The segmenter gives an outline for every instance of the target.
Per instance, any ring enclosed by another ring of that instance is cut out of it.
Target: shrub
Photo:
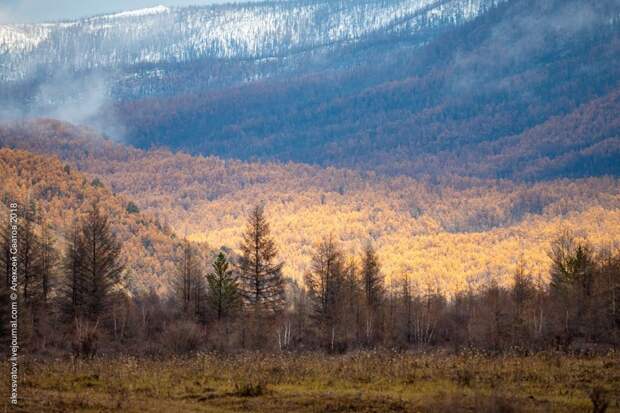
[[[73,331],[72,343],[72,352],[75,357],[88,358],[93,358],[97,352],[100,335],[98,329],[98,324],[91,325],[88,321],[76,319]]]
[[[126,210],[128,213],[133,214],[139,213],[140,211],[136,204],[130,201],[127,205]]]
[[[605,413],[609,405],[609,401],[607,400],[607,396],[606,391],[601,387],[597,386],[590,392],[589,396],[593,406],[592,411],[594,413]]]
[[[163,340],[163,345],[167,351],[178,354],[182,354],[196,351],[199,347],[203,340],[203,334],[200,327],[196,323],[189,321],[182,321],[169,325],[168,327],[164,332],[162,340]]]
[[[252,382],[246,382],[242,383],[236,383],[234,388],[233,395],[240,397],[257,397],[265,394],[266,390],[266,384],[259,382],[254,383]]]

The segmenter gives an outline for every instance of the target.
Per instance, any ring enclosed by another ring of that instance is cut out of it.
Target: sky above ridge
[[[143,8],[160,5],[173,6],[202,5],[220,3],[229,3],[234,1],[228,0],[107,0],[103,1],[99,0],[0,0],[0,23],[22,23],[72,19],[87,16]]]

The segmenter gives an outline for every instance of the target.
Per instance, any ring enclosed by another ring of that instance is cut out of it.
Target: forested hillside
[[[563,229],[570,229],[600,245],[620,240],[620,184],[616,178],[561,179],[533,184],[451,177],[434,180],[417,180],[407,177],[386,178],[376,174],[290,163],[253,163],[190,155],[162,150],[145,151],[127,147],[98,136],[94,131],[50,120],[6,125],[0,129],[0,145],[56,154],[93,179],[98,178],[114,192],[130,197],[142,210],[155,214],[179,234],[208,243],[211,248],[225,246],[237,250],[247,211],[257,203],[263,202],[272,220],[272,231],[285,262],[284,273],[299,280],[307,270],[315,242],[331,234],[350,252],[360,251],[369,239],[377,247],[386,276],[396,279],[407,273],[421,285],[453,291],[492,279],[508,284],[518,260],[524,258],[533,272],[543,275],[548,265],[549,242]]]
[[[565,176],[576,177],[617,174],[618,138],[618,85],[620,61],[619,14],[618,2],[516,0],[503,3],[475,20],[437,36],[421,47],[407,48],[407,40],[351,46],[349,53],[359,59],[359,64],[339,70],[320,71],[290,79],[265,79],[218,91],[179,94],[166,100],[154,97],[119,103],[109,116],[126,126],[126,141],[142,147],[164,146],[231,158],[294,161],[417,176],[449,172],[487,178],[548,179]],[[529,145],[533,135],[545,135],[544,141]]]
[[[122,67],[129,73],[157,78],[159,74],[141,70],[142,66],[191,62],[200,60],[214,69],[218,69],[218,60],[253,60],[260,69],[260,59],[274,59],[284,66],[291,66],[286,58],[296,54],[304,54],[311,59],[313,51],[321,52],[364,40],[369,37],[402,34],[421,42],[434,32],[461,24],[476,17],[503,0],[341,0],[337,1],[297,0],[213,5],[200,7],[173,7],[159,6],[85,18],[69,22],[49,22],[41,24],[3,24],[0,28],[0,51],[5,52],[1,60],[5,63],[0,70],[0,80],[42,80],[36,74],[37,68],[46,68],[39,76],[52,76],[67,72],[85,72]]]
[[[427,412],[620,412],[620,306],[620,0],[265,0],[182,7],[186,0],[169,0],[169,4],[60,21],[15,24],[33,4],[0,5],[0,271],[6,279],[0,285],[0,387],[11,392],[3,404],[16,411],[78,411]],[[114,5],[85,1],[80,10],[101,11]]]
[[[355,1],[325,2],[313,0],[171,9],[164,7],[50,24],[0,26],[0,62],[20,79],[0,79],[1,118],[42,115],[88,125],[142,149],[161,147],[230,159],[295,162],[417,177],[451,174],[481,178],[504,178],[529,181],[618,174],[620,58],[620,7],[616,0],[545,0]]]
[[[438,346],[499,352],[549,349],[580,350],[584,340],[602,351],[618,341],[617,278],[620,260],[620,186],[616,178],[565,179],[534,184],[454,178],[439,182],[420,182],[408,177],[388,178],[341,169],[292,164],[249,163],[199,157],[162,150],[148,152],[124,147],[82,128],[46,120],[5,126],[0,131],[0,172],[5,179],[0,187],[4,214],[15,213],[18,217],[15,231],[5,218],[1,223],[0,265],[7,274],[15,261],[20,278],[15,287],[24,303],[22,340],[31,351],[68,351],[68,341],[75,357],[91,358],[100,352],[158,355],[181,354],[202,349],[225,351],[244,349],[289,350],[323,349],[332,353],[363,348],[430,348]],[[63,159],[5,147],[28,147],[34,151],[57,151]],[[11,296],[7,284],[0,285],[0,300],[6,304]],[[165,218],[185,239],[179,241],[157,215]],[[4,321],[0,331],[7,337]],[[12,251],[13,233],[18,234]]]
[[[100,180],[87,177],[74,167],[62,162],[54,156],[36,155],[25,151],[0,148],[0,194],[2,198],[3,215],[8,216],[5,211],[9,202],[17,202],[24,211],[31,211],[37,225],[37,231],[49,230],[58,250],[64,252],[67,240],[71,239],[73,225],[86,214],[94,201],[101,209],[114,218],[111,224],[113,232],[123,244],[124,252],[123,258],[127,266],[126,278],[123,285],[130,293],[138,291],[146,292],[151,291],[162,293],[169,291],[174,270],[173,261],[178,242],[170,229],[164,226],[150,213],[140,212],[132,201],[122,195],[113,195]]]

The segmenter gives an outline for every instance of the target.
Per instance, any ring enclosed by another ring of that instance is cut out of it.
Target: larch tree
[[[358,266],[354,256],[350,256],[344,268],[343,285],[343,299],[344,303],[343,318],[344,334],[347,341],[351,341],[360,342],[362,334],[362,291],[360,283]]]
[[[65,321],[71,322],[85,315],[85,310],[87,287],[86,274],[84,270],[85,246],[80,233],[80,229],[78,223],[74,222],[73,227],[67,239],[66,249],[61,264],[61,270],[64,275],[59,289],[61,313]]]
[[[55,240],[47,223],[48,222],[43,221],[42,226],[40,243],[41,275],[41,297],[42,303],[45,307],[47,305],[50,297],[50,293],[54,285],[55,278],[59,259],[58,254],[55,248]]]
[[[528,327],[533,316],[531,312],[532,302],[536,292],[531,275],[527,273],[524,261],[520,259],[517,265],[513,278],[513,285],[511,291],[512,302],[514,307],[512,317],[512,339],[514,344],[522,345],[526,342],[530,340],[530,336]]]
[[[565,335],[565,339],[569,340],[576,335],[584,334],[593,320],[592,305],[594,278],[596,274],[596,268],[593,251],[587,243],[576,240],[571,233],[565,231],[557,239],[553,241],[549,255],[551,259],[551,266],[550,270],[551,280],[550,284],[551,292],[560,306],[559,310],[564,314],[557,314],[561,320],[562,328]]]
[[[19,245],[18,249],[19,259],[19,266],[22,296],[26,307],[30,310],[36,305],[39,300],[39,291],[42,283],[41,276],[41,259],[40,240],[35,231],[34,224],[34,210],[27,210],[23,214],[19,222],[19,235],[18,239]]]
[[[376,328],[380,314],[383,289],[383,281],[377,256],[372,244],[369,242],[366,246],[362,257],[361,274],[361,280],[363,291],[365,314],[365,337],[368,344],[373,343],[376,333]]]
[[[283,263],[276,263],[277,250],[274,242],[270,235],[270,229],[262,206],[256,206],[251,211],[248,217],[247,228],[240,247],[242,255],[239,260],[240,292],[245,304],[249,310],[253,311],[256,316],[273,314],[281,312],[284,308],[285,302],[285,294],[282,273]]]
[[[337,244],[330,237],[325,239],[318,245],[312,258],[311,269],[305,276],[305,281],[308,292],[308,297],[312,304],[312,311],[311,316],[318,328],[322,337],[323,345],[333,351],[336,340],[337,328],[343,311],[344,273],[343,256]]]
[[[59,257],[55,247],[55,240],[51,232],[52,231],[45,219],[41,219],[38,247],[38,269],[40,273],[38,276],[38,287],[36,295],[36,304],[33,309],[35,322],[34,326],[38,338],[36,343],[43,348],[46,346],[47,338],[52,334],[53,329],[52,307],[50,301],[52,294],[52,290],[55,286],[56,275]]]
[[[181,245],[181,253],[177,260],[177,268],[176,287],[177,293],[181,306],[181,312],[187,317],[198,320],[202,317],[202,300],[204,297],[204,283],[202,277],[198,251],[186,238]]]
[[[207,274],[207,283],[208,287],[207,298],[208,305],[217,320],[221,320],[229,317],[238,309],[240,302],[237,280],[233,275],[233,271],[229,269],[230,265],[224,253],[220,252],[212,264],[213,271]]]
[[[403,278],[402,281],[401,298],[403,310],[403,314],[402,321],[404,333],[404,340],[407,345],[410,345],[413,341],[413,298],[412,289],[408,273],[406,273]]]
[[[86,282],[86,314],[92,320],[97,321],[105,315],[112,304],[114,291],[121,283],[124,271],[124,265],[121,258],[121,246],[111,230],[107,214],[103,214],[97,204],[93,203],[82,225],[81,232],[83,247],[82,271]]]
[[[617,342],[620,335],[620,315],[618,299],[620,298],[620,251],[616,251],[615,255],[611,250],[607,249],[600,255],[601,264],[600,269],[600,280],[603,288],[599,295],[603,310],[603,318],[606,322],[606,328],[603,329],[611,333],[612,338]]]
[[[35,202],[30,202],[28,207],[24,208],[18,223],[18,268],[21,285],[21,295],[23,299],[25,328],[23,329],[25,341],[35,344],[45,343],[35,338],[41,338],[42,328],[42,319],[46,314],[42,307],[43,299],[43,276],[41,239],[36,227],[36,206]]]

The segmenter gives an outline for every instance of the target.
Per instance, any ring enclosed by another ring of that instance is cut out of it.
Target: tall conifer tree
[[[205,285],[200,265],[199,254],[195,246],[190,243],[186,238],[181,245],[181,252],[180,256],[177,260],[177,272],[176,285],[177,295],[181,305],[181,312],[187,317],[201,322],[204,315],[204,311],[203,301],[205,297]]]
[[[362,285],[364,297],[365,313],[365,333],[367,342],[371,343],[376,335],[376,331],[382,298],[383,288],[383,281],[377,256],[372,244],[369,242],[366,246],[362,257],[361,276]]]
[[[87,316],[93,320],[98,320],[104,316],[112,303],[114,289],[120,285],[124,270],[124,266],[121,260],[121,246],[111,230],[107,215],[103,214],[97,204],[93,203],[82,225],[81,234],[83,246],[82,274],[85,281],[86,301],[86,308]]]
[[[284,284],[281,271],[283,263],[276,263],[277,251],[274,242],[270,235],[270,228],[264,214],[263,206],[257,206],[249,213],[247,228],[241,244],[242,255],[239,261],[240,283],[240,292],[246,305],[257,314],[271,314],[280,312],[284,308],[285,300]]]
[[[313,305],[312,317],[318,326],[322,336],[324,345],[332,350],[334,349],[339,321],[343,318],[344,302],[344,260],[341,251],[331,237],[324,240],[318,245],[315,253],[312,258],[311,271],[304,277],[308,291],[308,297]]]
[[[229,269],[229,263],[224,253],[220,252],[216,258],[212,265],[213,271],[207,275],[208,290],[207,301],[210,309],[217,320],[221,320],[230,316],[239,306],[240,300],[237,281],[233,274],[233,271]]]
[[[61,311],[65,321],[72,321],[84,315],[85,309],[87,286],[84,269],[84,244],[81,237],[79,224],[75,222],[69,235],[65,252],[62,261],[61,270],[64,275],[60,288]]]

